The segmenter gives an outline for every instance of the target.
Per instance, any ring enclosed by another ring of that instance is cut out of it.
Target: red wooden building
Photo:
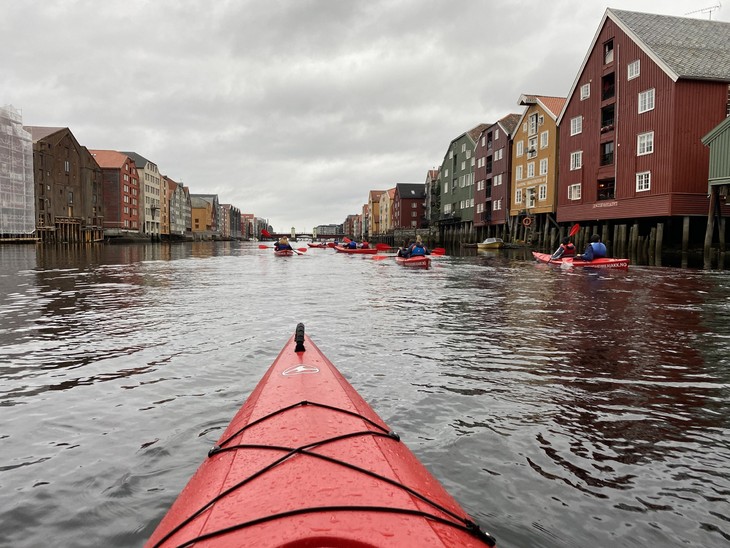
[[[476,164],[474,170],[475,189],[474,194],[475,203],[474,226],[479,241],[492,236],[505,237],[509,218],[509,204],[511,192],[511,167],[512,141],[510,137],[520,119],[521,114],[511,113],[483,130],[476,143],[475,152]]]
[[[411,228],[415,229],[427,226],[426,212],[425,208],[426,196],[424,185],[419,183],[397,183],[395,189],[393,205],[393,223],[392,228]]]
[[[135,161],[126,154],[111,150],[90,150],[91,154],[101,168],[102,174],[102,198],[104,217],[104,230],[106,235],[117,236],[126,233],[140,233],[139,218],[140,196],[139,181]]]
[[[729,113],[730,93],[730,23],[607,9],[558,118],[560,141],[557,216],[559,222],[593,223],[593,230],[600,230],[605,238],[637,243],[655,241],[655,250],[660,250],[665,229],[680,237],[686,246],[691,230],[703,237],[708,207],[707,188],[709,153],[700,140]]]

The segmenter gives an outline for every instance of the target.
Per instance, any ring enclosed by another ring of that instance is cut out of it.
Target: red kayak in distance
[[[629,264],[629,259],[610,258],[601,258],[588,261],[575,260],[571,257],[563,259],[551,259],[551,254],[540,253],[532,251],[532,253],[535,259],[541,262],[560,265],[561,264],[571,265],[576,267],[595,268],[601,269],[612,268],[628,268]]]
[[[148,540],[145,547],[287,547],[292,548],[325,547],[376,548],[387,547],[474,547],[495,546],[495,539],[480,528],[347,381],[304,332],[304,325],[300,323],[292,336]]]
[[[396,257],[396,262],[403,266],[417,268],[429,268],[431,263],[430,257],[426,256],[414,256],[409,258],[401,257]]]
[[[311,248],[326,248],[327,246],[327,244],[322,242],[322,243],[313,242],[309,242],[307,245]]]
[[[336,245],[334,247],[336,251],[341,253],[358,254],[375,254],[379,251],[375,248],[368,248],[364,249],[360,248],[350,248]]]

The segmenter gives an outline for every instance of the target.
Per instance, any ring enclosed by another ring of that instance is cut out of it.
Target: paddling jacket
[[[357,248],[357,244],[355,241],[351,241],[347,244],[349,249],[355,249]]]
[[[599,258],[604,258],[607,252],[605,244],[601,242],[591,242],[586,248],[582,256],[582,260],[589,261]]]
[[[292,250],[292,248],[290,244],[284,244],[276,243],[274,247],[276,251],[287,250]]]
[[[551,258],[555,260],[564,257],[573,257],[575,254],[575,247],[573,243],[566,244],[560,244],[559,248],[554,253]]]

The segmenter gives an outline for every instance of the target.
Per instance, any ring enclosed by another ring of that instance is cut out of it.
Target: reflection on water
[[[722,546],[730,539],[730,447],[728,443],[730,278],[722,272],[632,266],[628,271],[592,272],[533,263],[522,249],[435,259],[432,269],[412,272],[393,263],[311,249],[302,256],[279,258],[253,244],[199,242],[179,245],[98,246],[85,248],[0,246],[0,402],[4,459],[0,466],[0,518],[8,546],[39,546],[49,537],[66,546],[141,545],[299,322],[352,383],[457,498],[503,546]]]

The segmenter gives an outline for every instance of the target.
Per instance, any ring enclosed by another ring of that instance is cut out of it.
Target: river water
[[[0,245],[0,546],[141,546],[300,322],[333,363],[501,547],[728,546],[730,530],[730,272],[634,266],[625,271],[593,272],[534,263],[522,249],[435,258],[431,270],[408,270],[393,263],[312,248],[301,256],[278,258],[254,244],[201,242],[176,245],[99,246],[82,249]]]

